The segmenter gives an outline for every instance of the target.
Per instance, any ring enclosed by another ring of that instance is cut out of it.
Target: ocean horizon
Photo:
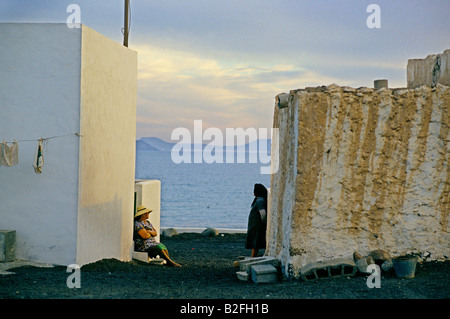
[[[246,152],[246,161],[242,163],[208,163],[204,161],[200,163],[175,163],[172,159],[171,147],[173,147],[173,143],[168,143],[158,139],[146,139],[155,143],[149,143],[150,149],[145,145],[137,145],[142,139],[137,141],[136,154],[136,179],[153,179],[161,181],[161,206],[160,223],[162,228],[172,227],[177,228],[205,228],[246,229],[251,204],[253,200],[253,188],[255,183],[260,183],[270,188],[270,174],[260,174],[260,166],[267,166],[271,163],[249,163],[250,152]]]

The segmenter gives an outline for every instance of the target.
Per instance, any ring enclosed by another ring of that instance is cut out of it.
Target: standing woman
[[[266,239],[267,217],[267,189],[261,184],[254,184],[254,195],[255,197],[252,203],[250,212],[248,220],[248,225],[246,245],[246,249],[252,249],[251,257],[257,257],[259,249],[266,249]]]

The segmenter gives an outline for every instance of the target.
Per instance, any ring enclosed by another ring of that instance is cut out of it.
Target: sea
[[[226,161],[222,163],[201,161],[201,163],[188,163],[182,162],[177,164],[172,158],[171,151],[159,151],[136,149],[136,179],[155,179],[161,181],[161,210],[160,219],[161,227],[188,228],[222,228],[243,230],[247,229],[248,217],[253,199],[253,188],[255,183],[260,183],[269,188],[270,184],[270,174],[261,174],[260,167],[271,165],[260,162],[252,163],[247,155],[245,163],[230,163]]]

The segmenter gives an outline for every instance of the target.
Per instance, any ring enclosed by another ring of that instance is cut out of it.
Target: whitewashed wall
[[[305,264],[316,261],[351,256],[355,250],[363,254],[375,249],[387,250],[393,257],[409,253],[426,254],[433,260],[450,257],[450,196],[450,88],[438,83],[436,87],[424,86],[414,89],[380,89],[362,88],[356,89],[334,85],[290,91],[287,106],[283,108],[278,107],[279,97],[275,109],[274,126],[280,128],[279,151],[279,171],[271,177],[272,194],[271,237],[267,253],[282,259],[286,275],[296,275]]]
[[[407,69],[407,84],[408,88],[414,88],[422,85],[435,86],[437,83],[448,86],[450,85],[450,48],[439,54],[432,54],[422,59],[412,59],[408,60]]]
[[[79,205],[78,209],[77,264],[83,264],[105,258],[116,258],[120,260],[129,260],[132,239],[133,223],[132,214],[134,207],[135,147],[136,131],[137,62],[137,56],[135,52],[83,25],[82,30],[81,79],[81,107],[80,131],[83,137],[80,144]]]
[[[0,24],[0,37],[3,43],[0,49],[0,140],[29,140],[69,134],[68,136],[48,140],[44,152],[45,165],[41,174],[36,174],[32,166],[38,141],[29,141],[19,142],[19,164],[12,167],[0,166],[0,229],[16,230],[16,258],[63,264],[75,263],[76,259],[76,244],[78,193],[79,138],[73,134],[80,131],[80,99],[81,29],[68,29],[65,24]]]
[[[134,183],[137,69],[137,53],[86,27],[70,29],[64,24],[0,24],[0,36],[5,43],[0,50],[0,95],[1,101],[0,138],[23,140],[65,135],[49,140],[44,152],[45,163],[42,174],[36,175],[32,166],[37,142],[19,142],[19,165],[12,167],[0,167],[0,204],[0,228],[17,231],[16,258],[66,265],[73,263],[81,265],[105,258],[130,259],[130,250],[132,239],[132,213],[134,205]]]

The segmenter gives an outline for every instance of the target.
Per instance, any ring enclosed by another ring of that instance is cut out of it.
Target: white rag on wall
[[[3,140],[3,143],[0,143],[1,152],[0,157],[0,165],[10,167],[18,164],[18,145],[17,141],[15,141],[9,146],[7,142]]]
[[[42,168],[44,164],[43,149],[43,139],[41,138],[38,142],[35,159],[33,166],[34,168],[36,173],[38,174],[42,173]]]

